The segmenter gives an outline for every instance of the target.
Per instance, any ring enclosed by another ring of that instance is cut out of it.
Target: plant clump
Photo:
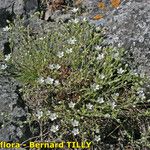
[[[58,28],[48,30],[47,32],[41,30],[41,34],[32,35],[32,31],[29,26],[26,28],[21,25],[17,28],[15,23],[10,24],[10,43],[12,50],[11,55],[5,57],[8,68],[8,72],[12,74],[22,83],[22,87],[21,91],[28,107],[32,110],[27,121],[31,124],[36,122],[40,128],[40,136],[45,135],[45,132],[49,131],[49,133],[53,138],[58,137],[62,139],[83,140],[87,139],[96,144],[103,142],[110,137],[113,139],[117,140],[119,134],[126,141],[134,142],[132,139],[134,134],[126,125],[127,122],[137,122],[140,116],[148,117],[150,114],[148,109],[143,111],[139,110],[139,104],[144,104],[147,100],[142,86],[144,82],[143,78],[131,69],[124,57],[126,51],[122,48],[117,48],[104,44],[103,40],[104,38],[103,34],[99,28],[89,24],[86,19],[80,20],[74,19],[65,24],[61,23]],[[133,125],[133,130],[139,130],[138,124]]]

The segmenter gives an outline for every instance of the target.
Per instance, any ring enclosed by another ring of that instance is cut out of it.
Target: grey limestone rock
[[[8,25],[7,20],[8,20],[12,21],[15,17],[17,15],[27,15],[27,14],[35,12],[35,10],[37,10],[39,6],[38,0],[0,0],[0,50],[4,50],[5,48],[5,44],[9,43],[8,42],[8,36],[7,32],[4,32],[2,28],[6,27]]]
[[[53,14],[51,15],[51,19],[56,22],[57,22],[61,21],[66,22],[71,19],[72,16],[71,13],[62,14],[62,12],[58,10],[59,11],[57,11]]]
[[[28,12],[34,10],[38,8],[38,0],[1,0],[0,3],[0,10],[6,10],[4,11],[11,13],[9,14],[13,13],[17,15],[20,15],[26,13],[24,12]]]
[[[0,3],[0,27],[5,27],[7,24],[6,20],[10,20],[12,19],[14,15],[23,15],[21,14],[25,13],[24,8],[24,0],[1,0]]]
[[[103,19],[95,21],[91,20],[89,22],[93,23],[98,26],[107,28],[106,29],[106,34],[107,36],[106,43],[117,46],[122,47],[123,47],[130,53],[132,53],[132,57],[131,55],[133,61],[129,62],[131,66],[137,66],[138,70],[138,72],[147,74],[149,77],[150,73],[150,1],[148,0],[124,0],[126,1],[121,1],[120,7],[116,8],[111,8],[105,13],[105,17]],[[99,9],[95,9],[94,4],[89,14],[89,17],[93,15],[93,14],[97,14],[103,12]]]
[[[1,124],[0,131],[0,141],[16,141],[19,139],[23,138],[24,136],[23,129],[24,131],[23,120],[24,122],[26,118],[26,114],[24,109],[24,105],[16,91],[17,91],[17,87],[18,85],[12,78],[4,76],[0,76],[0,126]]]

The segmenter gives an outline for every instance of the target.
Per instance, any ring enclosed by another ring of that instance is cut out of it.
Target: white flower
[[[95,132],[98,133],[101,131],[98,129],[96,129]]]
[[[39,40],[43,40],[45,38],[41,37],[40,36]]]
[[[88,20],[87,19],[85,16],[83,19],[84,22]]]
[[[4,29],[3,27],[3,31],[6,32],[10,30],[10,29],[7,25]]]
[[[113,110],[116,106],[116,103],[114,102],[113,103],[112,101],[111,106]]]
[[[48,67],[49,69],[54,70],[55,69],[55,65],[54,64],[50,64]]]
[[[87,109],[90,109],[90,111],[93,107],[93,105],[89,103],[87,104],[86,105]]]
[[[119,93],[114,93],[113,95],[112,93],[112,98],[115,100],[117,100],[119,96]]]
[[[51,111],[48,110],[47,113],[48,116],[51,115]]]
[[[140,76],[142,78],[146,77],[145,76],[145,73],[141,73]]]
[[[58,64],[55,64],[55,69],[57,70],[61,68],[62,67]]]
[[[53,84],[54,80],[53,78],[47,77],[45,80],[46,84]]]
[[[140,43],[144,42],[144,40],[145,40],[143,36],[140,36],[138,40],[139,40]]]
[[[23,89],[21,88],[20,87],[19,92],[23,92]]]
[[[118,96],[119,98],[119,93],[114,93],[112,96],[117,98]]]
[[[94,141],[95,140],[97,142],[99,142],[101,140],[100,135],[95,135]]]
[[[18,126],[17,130],[16,135],[21,138],[23,135],[22,131]]]
[[[29,55],[27,54],[29,53],[25,53],[25,56]]]
[[[116,58],[114,59],[118,58],[119,54],[118,52],[117,52],[113,54],[113,58]]]
[[[72,48],[70,48],[66,50],[66,53],[69,53],[67,54],[72,53]]]
[[[136,93],[140,96],[138,97],[142,99],[142,100],[146,99],[146,98],[145,94],[143,90],[141,90]]]
[[[98,46],[95,46],[96,51],[97,50],[101,50],[102,46],[96,45]]]
[[[100,89],[100,85],[94,83],[92,86],[91,86],[94,91],[96,91]]]
[[[80,9],[76,8],[73,8],[72,11],[74,13],[78,13],[76,12]]]
[[[59,80],[55,80],[54,83],[55,86],[61,85],[60,84]]]
[[[117,72],[118,74],[122,74],[125,70],[124,71],[121,67],[120,69],[117,69]]]
[[[72,123],[73,126],[75,127],[79,125],[79,121],[75,120],[73,120]]]
[[[135,69],[133,70],[131,70],[131,74],[137,76],[139,75],[138,71]]]
[[[96,30],[97,32],[101,31],[102,28],[98,26],[97,28],[96,26]]]
[[[56,69],[57,70],[61,68],[62,67],[58,64],[51,64],[47,67],[52,70]]]
[[[39,77],[38,79],[38,83],[42,84],[43,82],[44,84],[44,78],[43,77]]]
[[[52,125],[51,129],[49,130],[55,133],[56,132],[59,130],[59,126],[57,124],[56,126]]]
[[[103,97],[98,97],[97,102],[101,104],[105,102],[104,101]]]
[[[1,67],[2,70],[4,70],[8,67],[7,66],[6,64],[2,64]]]
[[[102,60],[104,58],[104,54],[98,54],[97,60]]]
[[[79,19],[76,18],[71,21],[76,24],[79,23]]]
[[[105,114],[104,117],[109,118],[110,118],[110,115],[109,114]]]
[[[11,54],[7,54],[9,55],[5,55],[5,61],[9,61],[11,57]]]
[[[37,115],[38,119],[42,119],[40,118],[43,117],[43,111],[39,110],[38,110],[36,114],[36,117]]]
[[[49,117],[51,120],[52,121],[56,120],[58,117],[59,116],[55,113],[51,113]]]
[[[144,93],[142,94],[139,95],[139,96],[142,100],[146,99],[146,97]]]
[[[142,88],[138,88],[137,94],[143,94],[145,92],[143,90],[145,89]]]
[[[62,58],[64,56],[64,52],[58,52],[57,56],[60,58]]]
[[[69,105],[69,108],[74,108],[74,107],[76,103],[71,102],[67,105]]]
[[[73,135],[74,134],[75,135],[79,134],[79,129],[75,128],[72,130]]]
[[[122,45],[122,43],[118,43],[118,44],[119,49]]]
[[[68,41],[68,44],[75,44],[75,42],[77,41],[74,36],[72,39],[71,37]]]
[[[100,77],[102,80],[106,77],[105,76],[104,74],[101,74]]]

